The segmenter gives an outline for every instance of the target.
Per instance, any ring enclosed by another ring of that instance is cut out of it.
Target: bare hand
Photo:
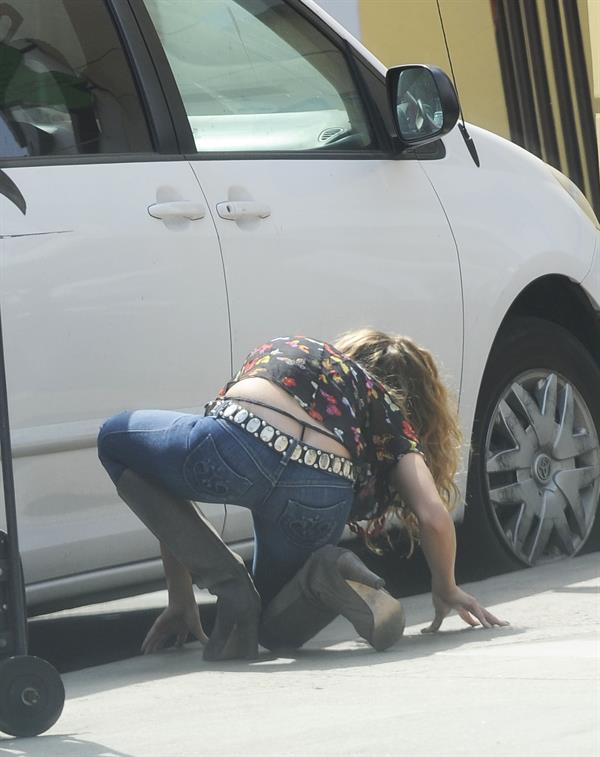
[[[190,633],[203,643],[208,640],[201,623],[198,607],[194,601],[184,607],[167,607],[156,620],[148,632],[142,644],[141,651],[145,654],[150,654],[163,648],[171,637],[175,637],[175,645],[181,648]]]
[[[429,627],[422,629],[422,633],[432,633],[438,631],[443,621],[453,608],[465,622],[471,626],[481,625],[487,628],[494,626],[508,626],[508,622],[499,619],[486,609],[473,597],[458,587],[446,592],[432,591],[432,598],[435,610],[435,618]]]

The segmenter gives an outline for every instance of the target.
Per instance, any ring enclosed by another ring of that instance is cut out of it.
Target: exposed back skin
[[[248,377],[237,382],[226,392],[225,397],[234,397],[260,401],[282,409],[302,421],[323,429],[326,433],[322,434],[309,428],[305,430],[303,441],[323,451],[335,454],[350,459],[351,455],[347,448],[326,434],[330,433],[327,428],[304,411],[297,401],[283,389],[264,378],[254,377]],[[254,414],[270,423],[285,433],[296,437],[300,436],[302,428],[300,424],[287,417],[267,408],[240,402],[247,409]]]

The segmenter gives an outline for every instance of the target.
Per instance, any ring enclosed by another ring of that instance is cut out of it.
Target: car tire
[[[600,526],[598,501],[600,497],[600,369],[580,341],[559,325],[536,318],[513,318],[503,327],[486,366],[477,406],[472,438],[465,517],[460,531],[461,563],[474,557],[484,573],[506,571],[561,559],[598,545]]]

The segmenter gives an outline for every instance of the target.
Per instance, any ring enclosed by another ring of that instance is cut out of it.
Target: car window
[[[282,0],[211,0],[207,2],[191,2],[176,0],[144,0],[162,43],[183,99],[198,151],[279,151],[351,149],[360,150],[372,146],[372,139],[363,107],[343,54],[325,36]]]
[[[142,152],[151,150],[151,140],[140,101],[118,36],[103,0],[44,0],[38,3],[27,0],[0,1],[0,155],[5,157],[38,156],[55,156],[102,153]]]

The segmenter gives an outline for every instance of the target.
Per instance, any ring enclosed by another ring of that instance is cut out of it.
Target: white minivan
[[[466,445],[460,482],[468,506],[457,513],[471,544],[491,566],[503,569],[573,556],[599,536],[600,475],[600,230],[589,204],[571,181],[529,153],[482,129],[469,125],[472,146],[456,123],[458,105],[449,79],[434,67],[402,66],[388,70],[311,0],[1,0],[0,5],[0,285],[21,545],[31,610],[75,604],[98,595],[141,590],[162,576],[156,541],[121,502],[96,457],[95,440],[102,421],[122,409],[161,408],[200,412],[252,347],[275,335],[301,333],[329,340],[345,330],[366,325],[410,335],[434,352],[459,400]],[[246,511],[215,504],[204,509],[229,544],[247,556],[252,546],[251,522]]]

